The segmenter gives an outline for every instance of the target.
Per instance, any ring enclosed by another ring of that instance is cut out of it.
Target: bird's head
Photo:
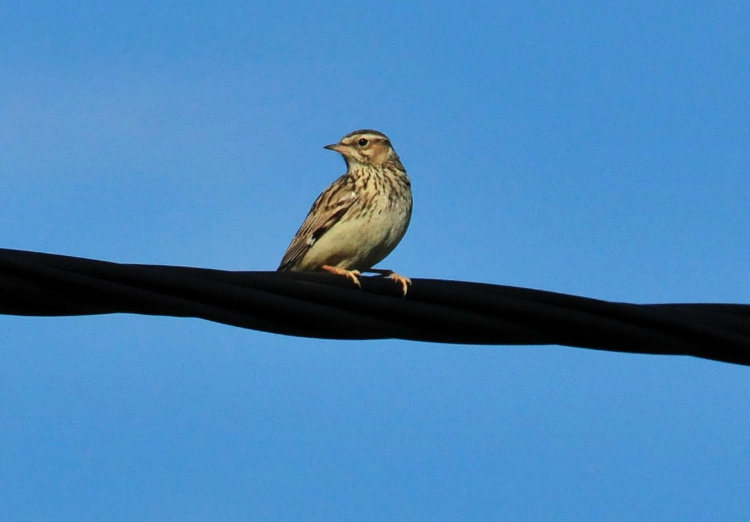
[[[347,135],[342,138],[339,143],[325,146],[326,149],[337,151],[343,155],[348,165],[357,164],[376,166],[382,166],[390,164],[394,164],[394,166],[403,170],[399,157],[393,148],[389,139],[386,135],[378,131],[372,130],[358,130]]]

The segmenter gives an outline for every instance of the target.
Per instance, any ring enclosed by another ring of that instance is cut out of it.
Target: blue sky
[[[750,66],[750,8],[736,2],[535,2],[296,3],[200,2],[0,2],[0,246],[123,262],[185,265],[234,270],[273,270],[317,194],[345,170],[341,157],[321,147],[360,127],[387,132],[413,179],[415,207],[411,230],[383,265],[405,275],[515,285],[629,302],[750,302]],[[690,358],[629,355],[560,347],[475,347],[393,341],[341,342],[282,337],[189,319],[119,315],[75,318],[0,318],[0,517],[4,520],[632,520],[636,519],[741,520],[750,510],[746,487],[750,478],[750,374],[747,368]]]

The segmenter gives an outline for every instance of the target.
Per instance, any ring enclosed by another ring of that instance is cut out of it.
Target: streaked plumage
[[[347,276],[359,285],[358,277],[361,271],[366,271],[385,258],[398,244],[406,232],[412,212],[412,198],[410,181],[400,160],[386,135],[375,130],[359,130],[347,135],[338,143],[324,147],[343,154],[348,168],[347,172],[328,187],[315,201],[306,218],[288,248],[279,266],[278,271],[325,270]],[[391,272],[388,276],[401,283],[405,294],[410,280]]]

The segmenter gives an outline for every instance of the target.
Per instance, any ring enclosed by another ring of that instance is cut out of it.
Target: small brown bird
[[[411,184],[404,167],[386,135],[374,130],[358,130],[343,137],[339,143],[324,147],[342,153],[347,165],[347,172],[323,191],[313,204],[307,216],[288,248],[277,271],[323,270],[346,276],[359,287],[361,272],[368,271],[385,274],[401,284],[405,296],[412,280],[388,270],[370,270],[373,266],[390,254],[404,236],[410,221],[412,210]]]

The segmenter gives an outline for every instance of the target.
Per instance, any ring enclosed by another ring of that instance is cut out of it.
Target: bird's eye
[[[368,140],[364,138],[360,138],[358,141],[358,145],[362,147],[363,147],[368,144]]]

